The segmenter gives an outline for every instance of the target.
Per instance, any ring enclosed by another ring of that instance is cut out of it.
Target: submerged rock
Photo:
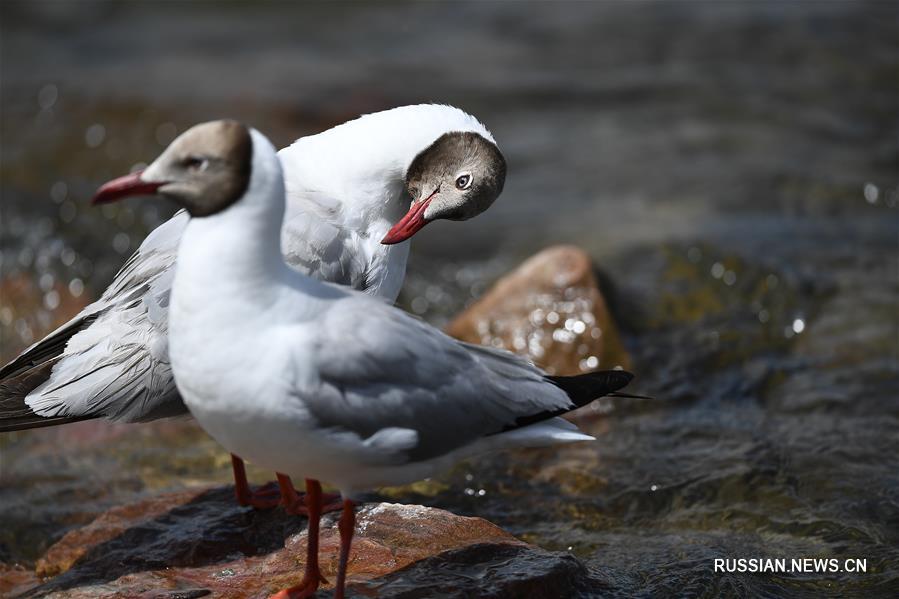
[[[37,586],[35,576],[21,569],[7,568],[2,573],[16,576],[2,590],[28,597],[90,598],[103,597],[263,597],[301,581],[306,547],[306,519],[287,515],[280,509],[261,511],[236,506],[230,486],[168,494],[108,510],[89,525],[69,532],[38,561],[36,575],[46,582]],[[380,503],[360,506],[357,516],[356,534],[348,568],[349,595],[389,597],[413,596],[444,596],[543,597],[550,588],[553,596],[569,596],[592,584],[585,568],[573,556],[548,552],[525,543],[483,519],[458,516],[437,508]],[[320,560],[324,577],[335,581],[339,540],[335,513],[324,517],[321,532]],[[327,584],[318,595],[327,597]]]
[[[507,349],[526,357],[552,374],[571,375],[598,369],[629,368],[630,360],[597,282],[589,256],[582,250],[573,246],[554,246],[539,252],[501,279],[479,300],[451,322],[446,329],[450,335],[468,342]]]

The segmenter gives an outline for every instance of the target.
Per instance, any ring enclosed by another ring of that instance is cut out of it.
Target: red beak
[[[164,182],[147,182],[140,179],[142,170],[118,178],[108,182],[101,186],[94,196],[91,203],[95,205],[114,202],[126,197],[140,195],[147,195],[154,194],[158,188],[165,184]]]
[[[436,189],[428,198],[418,203],[414,203],[405,216],[392,227],[380,242],[385,245],[390,245],[402,242],[408,239],[426,225],[429,221],[424,218],[424,212],[437,193]]]

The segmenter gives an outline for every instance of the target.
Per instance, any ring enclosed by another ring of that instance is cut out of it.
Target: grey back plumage
[[[315,388],[302,391],[299,399],[318,427],[346,437],[346,447],[364,443],[382,431],[406,431],[406,435],[396,434],[397,444],[392,452],[387,444],[377,458],[367,451],[361,459],[381,459],[385,463],[398,464],[441,456],[481,438],[515,426],[516,419],[536,414],[569,410],[576,406],[562,389],[552,383],[532,364],[507,352],[461,343],[405,313],[389,306],[372,304],[352,305],[356,300],[351,296],[330,310],[316,330],[319,336],[311,353],[320,382]]]

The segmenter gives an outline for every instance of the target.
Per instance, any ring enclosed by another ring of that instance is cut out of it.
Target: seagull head
[[[381,242],[387,245],[399,243],[411,237],[428,223],[437,219],[466,220],[478,215],[490,207],[503,190],[506,173],[506,162],[496,144],[475,132],[449,132],[444,134],[416,156],[407,170],[405,181],[406,190],[413,199],[410,211],[390,229]]]
[[[253,145],[250,130],[244,125],[234,120],[221,120],[196,125],[182,134],[147,168],[113,180],[101,186],[91,202],[95,204],[110,203],[126,197],[138,195],[160,195],[170,198],[183,207],[194,217],[208,216],[227,208],[243,195],[249,184],[252,167]]]

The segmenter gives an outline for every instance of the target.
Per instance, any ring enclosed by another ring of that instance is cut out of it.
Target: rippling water
[[[228,115],[254,123],[280,144],[366,111],[427,100],[457,104],[478,115],[494,131],[511,165],[507,188],[498,204],[475,222],[431,224],[418,239],[402,304],[440,325],[520,260],[552,242],[574,242],[586,248],[616,287],[611,299],[640,379],[636,390],[660,397],[658,402],[614,402],[606,416],[583,422],[600,440],[565,450],[521,452],[461,466],[444,478],[386,494],[486,517],[545,547],[574,551],[618,594],[886,594],[899,585],[899,186],[897,36],[895,3],[523,3],[352,5],[229,4],[223,7],[177,4],[2,4],[2,162],[0,332],[6,358],[96,296],[144,235],[172,212],[169,206],[151,201],[92,209],[85,202],[99,183],[155,156],[168,141],[195,121]],[[30,562],[66,530],[109,506],[164,489],[228,480],[227,457],[187,421],[135,427],[86,424],[7,436],[1,443],[0,560]],[[867,574],[715,574],[713,559],[743,557],[866,557]]]

